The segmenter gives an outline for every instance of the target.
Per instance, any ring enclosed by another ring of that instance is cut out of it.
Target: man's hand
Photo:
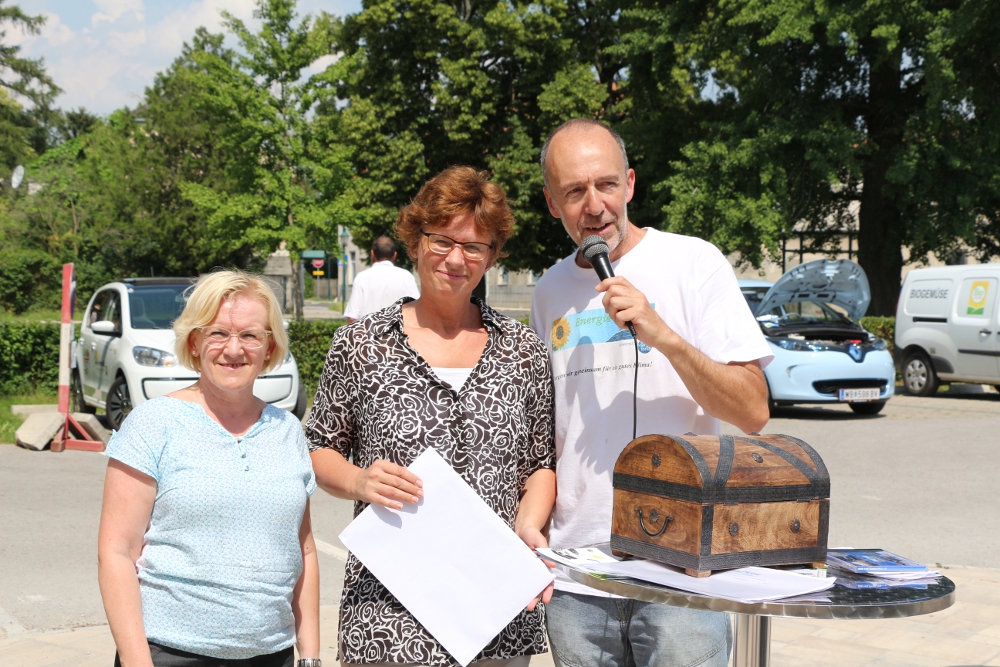
[[[644,294],[623,277],[616,276],[602,281],[597,287],[597,292],[604,292],[603,303],[605,310],[619,328],[626,329],[626,323],[631,322],[640,341],[656,349],[669,342],[671,337],[677,338],[677,334],[670,329],[649,303]]]
[[[735,425],[746,433],[759,432],[766,424],[769,416],[767,405],[767,384],[758,361],[720,363],[712,360],[686,341],[666,324],[649,303],[644,295],[623,277],[617,276],[602,281],[597,287],[597,292],[604,292],[603,304],[607,313],[620,328],[625,328],[627,322],[631,322],[639,340],[663,354],[682,380],[696,403],[712,416]]]
[[[548,546],[547,540],[541,532],[535,528],[524,528],[517,534],[533,552],[536,548],[544,548]],[[526,607],[528,611],[534,611],[538,602],[547,603],[551,600],[554,588],[554,583],[550,583],[541,593],[530,601]],[[548,561],[542,561],[551,569],[555,568],[555,564]]]
[[[353,498],[368,503],[375,503],[391,509],[402,509],[402,502],[417,503],[423,494],[422,481],[414,474],[404,467],[379,459],[366,469],[358,469],[353,485]]]

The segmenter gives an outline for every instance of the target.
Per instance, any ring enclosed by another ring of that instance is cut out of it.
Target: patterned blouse
[[[456,390],[441,381],[418,353],[408,344],[402,322],[402,306],[410,297],[336,331],[305,433],[311,450],[331,447],[363,469],[379,458],[406,467],[428,446],[433,447],[512,529],[527,477],[540,469],[555,467],[552,380],[545,346],[528,327],[497,313],[476,298],[488,336],[487,346],[464,386]],[[339,623],[339,660],[349,663],[414,663],[437,667],[459,664],[352,554],[347,563]],[[534,612],[523,610],[475,659],[506,659],[545,652],[544,611],[540,603]],[[355,517],[367,506],[356,502]]]

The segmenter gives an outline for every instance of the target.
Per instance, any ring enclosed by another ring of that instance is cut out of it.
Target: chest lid
[[[658,495],[703,504],[727,504],[753,502],[801,501],[829,498],[830,488],[829,474],[819,454],[804,441],[785,435],[722,436],[672,435],[652,435],[640,436],[625,447],[616,464],[613,479],[614,488]]]

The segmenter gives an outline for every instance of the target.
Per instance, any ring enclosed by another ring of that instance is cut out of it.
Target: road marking
[[[348,558],[348,551],[318,539],[314,538],[314,542],[318,551],[322,552],[335,558],[345,563]],[[2,621],[2,616],[0,616],[0,621]]]
[[[7,637],[24,634],[27,632],[25,628],[18,623],[18,621],[1,607],[0,608],[0,628],[5,629]]]

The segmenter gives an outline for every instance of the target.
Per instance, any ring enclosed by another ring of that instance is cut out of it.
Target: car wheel
[[[112,384],[109,389],[106,406],[106,413],[108,422],[110,427],[115,430],[119,430],[121,425],[132,409],[132,404],[129,389],[125,378],[120,376]]]
[[[871,402],[866,402],[862,403],[858,402],[853,402],[848,405],[855,414],[862,415],[873,415],[877,414],[882,410],[886,403],[886,401],[875,401]]]
[[[70,392],[71,404],[70,408],[72,412],[92,414],[97,410],[85,403],[81,379],[78,372],[74,372],[71,379]]]
[[[307,402],[306,391],[304,385],[300,379],[297,403],[292,413],[301,421],[304,417],[306,412]]]
[[[907,356],[903,365],[903,388],[905,393],[912,396],[930,396],[935,394],[939,384],[939,380],[927,355],[918,351]]]

